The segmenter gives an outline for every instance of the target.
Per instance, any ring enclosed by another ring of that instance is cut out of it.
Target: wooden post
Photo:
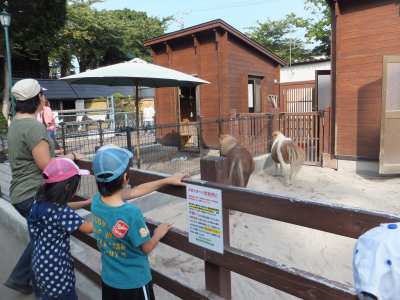
[[[231,300],[231,276],[230,271],[209,262],[205,261],[205,279],[206,289],[228,300]],[[201,160],[200,164],[201,176],[201,180],[204,180],[217,183],[226,183],[227,180],[225,159],[221,157],[206,157]],[[223,219],[224,241],[224,246],[225,248],[230,246],[230,239],[229,234],[230,230],[229,221],[229,209],[223,208]]]
[[[332,109],[329,107],[324,110],[323,115],[323,126],[322,141],[323,145],[322,150],[322,166],[328,168],[337,169],[338,167],[337,161],[334,157],[332,151],[332,140],[331,135],[332,131],[331,127],[333,126],[332,113]]]
[[[100,146],[103,146],[104,142],[103,133],[102,126],[102,122],[100,119],[97,124],[98,125],[98,129],[99,139]]]
[[[274,131],[283,130],[280,127],[280,113],[278,112],[274,112],[272,118],[272,129],[273,133]],[[285,134],[284,131],[283,133]]]
[[[62,140],[63,154],[65,155],[67,151],[66,147],[66,143],[65,128],[65,123],[63,122],[62,121],[61,126]]]

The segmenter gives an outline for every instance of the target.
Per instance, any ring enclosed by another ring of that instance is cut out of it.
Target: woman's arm
[[[50,161],[51,160],[50,149],[48,142],[45,140],[41,140],[32,150],[32,155],[36,164],[39,168],[42,172]],[[61,157],[70,158],[68,159],[74,160],[83,159],[84,155],[76,153],[69,153],[71,154],[62,155]]]
[[[89,198],[89,199],[81,201],[71,202],[68,203],[68,206],[73,209],[75,210],[78,209],[83,208],[91,204],[91,198]]]
[[[51,160],[50,149],[48,142],[45,140],[41,140],[32,150],[32,155],[35,162],[39,169],[43,171],[47,165],[50,161]]]
[[[143,196],[150,193],[155,191],[166,185],[170,185],[183,186],[186,184],[182,183],[182,179],[186,176],[181,174],[179,174],[166,178],[158,180],[145,183],[137,186],[131,189],[123,190],[122,192],[122,196],[123,200],[128,200]]]

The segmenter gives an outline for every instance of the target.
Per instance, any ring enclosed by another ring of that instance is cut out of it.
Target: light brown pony
[[[221,135],[219,139],[221,147],[221,156],[225,157],[228,169],[227,179],[226,183],[235,186],[242,187],[246,187],[248,183],[250,176],[253,172],[255,168],[255,164],[253,159],[251,155],[247,149],[238,143],[237,139],[230,135]]]
[[[278,175],[278,170],[280,167],[281,173],[285,179],[286,184],[290,184],[291,182],[296,176],[300,170],[304,162],[304,151],[291,139],[285,136],[279,131],[274,131],[272,137],[273,135],[273,143],[271,151],[271,155],[274,165],[275,171],[275,175]]]

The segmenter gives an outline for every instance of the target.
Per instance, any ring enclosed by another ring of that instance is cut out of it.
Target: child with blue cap
[[[97,151],[93,162],[93,170],[99,192],[93,197],[91,207],[93,218],[94,233],[102,259],[102,269],[101,273],[102,283],[102,300],[150,300],[155,299],[153,294],[151,271],[147,256],[170,229],[171,225],[167,224],[162,224],[158,226],[151,237],[140,209],[131,203],[125,201],[139,197],[155,191],[165,185],[181,185],[182,175],[178,175],[140,185],[130,189],[123,189],[128,184],[129,174],[129,162],[133,155],[130,151],[114,146],[104,146]]]
[[[359,237],[354,250],[353,259],[353,271],[355,287],[360,300],[396,300],[400,299],[400,274],[399,270],[400,256],[400,223],[393,223],[391,224],[383,224],[371,229]]]

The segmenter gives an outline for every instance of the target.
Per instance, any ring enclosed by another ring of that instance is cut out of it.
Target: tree
[[[331,48],[331,10],[326,0],[305,0],[305,8],[315,15],[320,15],[321,17],[314,20],[310,20],[307,29],[306,38],[307,36],[308,41],[313,42],[318,44],[312,49],[312,55],[317,56],[323,55],[324,56],[330,56]]]
[[[24,0],[14,0],[9,2],[8,9],[12,16],[11,29],[11,35],[12,52],[14,69],[16,73],[19,71],[31,73],[31,76],[47,77],[49,71],[48,60],[48,56],[55,46],[55,37],[57,32],[64,26],[66,14],[66,0],[55,0],[51,1],[43,0],[28,1]]]
[[[149,39],[163,34],[166,31],[168,23],[172,20],[172,17],[166,17],[162,18],[150,17],[144,12],[135,11],[133,10],[125,9],[121,10],[103,11],[102,13],[109,16],[110,20],[118,21],[116,25],[122,33],[122,47],[119,49],[125,54],[126,58],[140,57],[146,59],[150,59],[150,54],[149,49],[144,47],[144,42]]]
[[[249,28],[251,30],[248,34],[251,38],[272,51],[287,61],[303,60],[309,56],[309,50],[306,49],[302,39],[292,36],[299,29],[307,28],[309,22],[303,18],[297,17],[293,12],[281,20],[273,20],[269,19],[264,22],[258,22],[257,26]]]
[[[97,0],[76,0],[69,3],[67,14],[67,21],[65,26],[58,36],[58,47],[53,51],[51,56],[56,65],[61,65],[61,76],[67,75],[71,67],[71,58],[76,57],[80,67],[80,71],[84,71],[89,68],[95,68],[100,66],[120,62],[138,56],[146,58],[150,57],[149,51],[143,47],[144,40],[163,34],[165,31],[168,23],[171,18],[162,18],[150,17],[145,13],[127,9],[121,10],[104,10],[98,11],[90,6]]]
[[[57,48],[51,54],[52,59],[61,66],[61,71],[62,75],[66,75],[71,67],[71,61],[73,56],[77,57],[81,71],[84,71],[88,68],[95,68],[99,59],[104,55],[104,49],[106,44],[117,42],[118,39],[110,40],[110,36],[114,34],[119,34],[114,31],[107,31],[105,23],[107,21],[100,18],[97,11],[93,10],[90,5],[98,1],[75,0],[70,2],[67,9],[67,21],[64,27],[57,35]]]

